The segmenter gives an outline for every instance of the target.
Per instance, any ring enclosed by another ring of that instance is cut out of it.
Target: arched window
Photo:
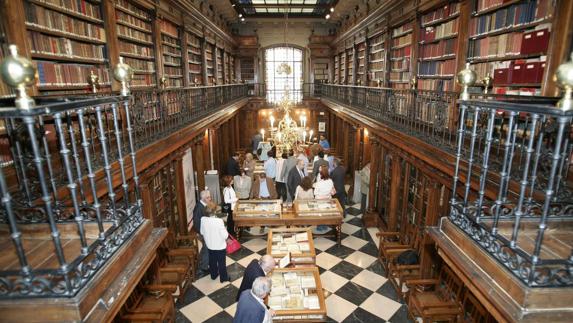
[[[302,50],[292,47],[283,47],[270,48],[265,50],[266,87],[266,95],[268,102],[279,102],[283,96],[286,87],[288,86],[290,100],[294,102],[302,101],[302,92],[303,54]],[[291,74],[279,73],[277,70],[283,62],[290,66],[291,70]]]

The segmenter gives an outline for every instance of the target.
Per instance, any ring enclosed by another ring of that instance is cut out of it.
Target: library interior
[[[573,160],[573,0],[0,0],[0,246],[0,322],[391,322],[396,323],[463,322],[573,322]]]

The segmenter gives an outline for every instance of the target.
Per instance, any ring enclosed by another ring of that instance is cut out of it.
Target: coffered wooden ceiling
[[[230,0],[238,14],[242,14],[245,18],[254,17],[283,17],[287,12],[290,17],[297,17],[324,18],[326,15],[331,13],[331,8],[334,8],[339,1],[337,0]]]

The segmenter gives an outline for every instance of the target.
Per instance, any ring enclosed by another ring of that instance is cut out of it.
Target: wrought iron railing
[[[185,88],[159,90],[133,91],[131,100],[134,129],[136,136],[136,148],[138,149],[167,136],[184,127],[217,111],[226,105],[238,99],[248,97],[250,84],[229,85]]]
[[[441,150],[448,156],[455,174],[453,191],[457,193],[452,199],[450,217],[473,240],[529,287],[572,286],[573,250],[565,248],[555,251],[554,236],[547,238],[548,232],[552,234],[573,219],[573,196],[570,170],[573,145],[571,140],[572,112],[555,108],[556,98],[529,98],[483,94],[470,95],[471,100],[458,102],[456,93],[320,84],[321,98],[333,101],[405,134],[413,136]]]
[[[565,245],[556,247],[555,240],[559,240],[559,235],[570,235],[566,224],[573,220],[573,198],[570,173],[572,151],[571,132],[573,111],[564,111],[550,105],[537,105],[478,100],[460,101],[460,116],[453,191],[464,192],[453,196],[449,218],[479,245],[523,282],[531,287],[572,286],[573,251]],[[488,199],[486,194],[489,190],[495,192],[495,199]],[[493,162],[500,173],[491,172]],[[477,194],[472,193],[472,186],[478,186]],[[520,181],[511,181],[517,177]]]
[[[0,238],[13,244],[4,244],[3,268],[0,272],[0,298],[39,297],[70,297],[76,294],[129,238],[143,221],[136,168],[134,131],[130,119],[131,109],[127,97],[117,96],[38,106],[29,109],[15,108],[0,108],[0,116],[6,123],[14,162],[0,169],[0,194],[2,198],[2,206],[0,210],[1,226],[5,233]],[[96,159],[103,167],[103,179],[98,183],[96,176]],[[121,174],[119,186],[114,184],[114,170]]]

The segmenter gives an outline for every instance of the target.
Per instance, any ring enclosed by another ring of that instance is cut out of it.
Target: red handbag
[[[226,252],[227,254],[231,254],[239,250],[241,247],[240,243],[232,236],[230,234],[229,237],[226,242],[227,244],[226,248]]]

